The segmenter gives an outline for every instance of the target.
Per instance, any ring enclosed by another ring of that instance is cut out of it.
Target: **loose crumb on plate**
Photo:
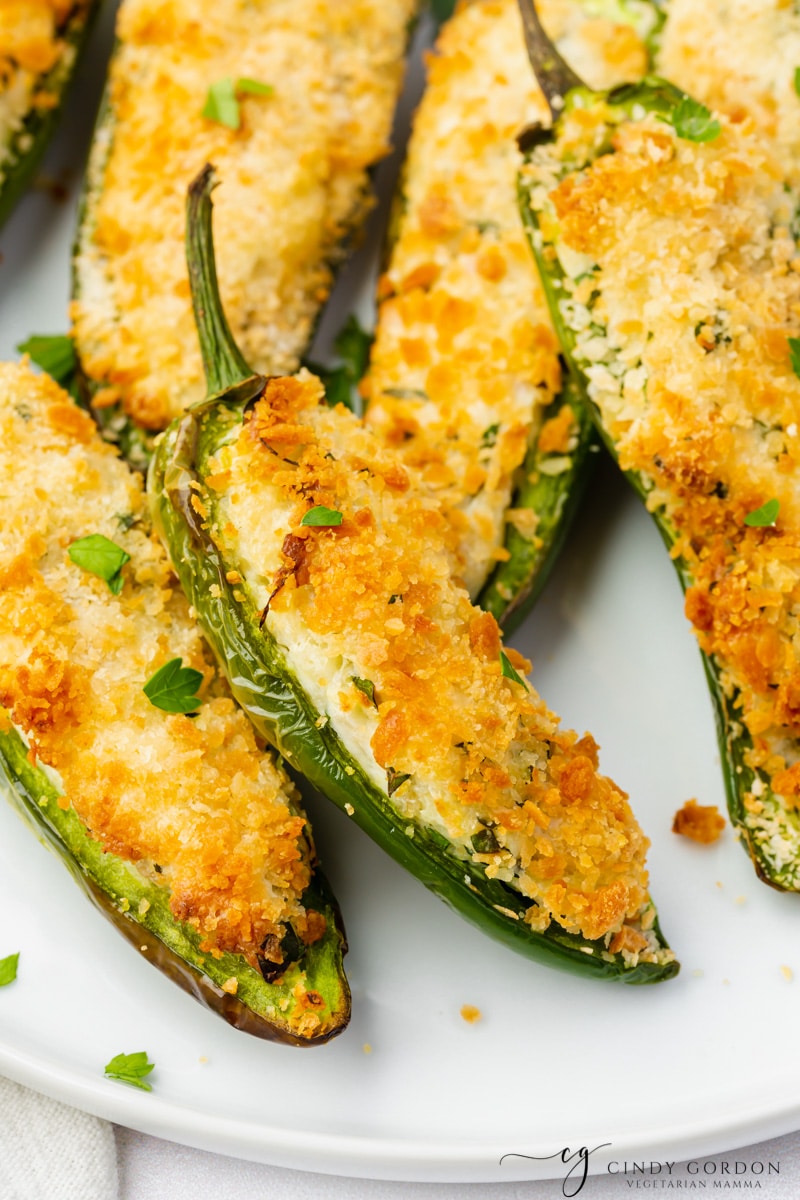
[[[702,844],[711,844],[717,840],[725,827],[725,821],[715,806],[703,806],[698,804],[695,798],[688,800],[676,814],[673,820],[672,831]]]
[[[791,982],[794,978],[794,974],[792,970],[789,966],[785,965],[781,965],[780,970],[783,977],[787,982]]]
[[[468,1023],[473,1024],[479,1021],[483,1015],[480,1009],[472,1005],[466,1004],[461,1007],[460,1012],[461,1017]]]

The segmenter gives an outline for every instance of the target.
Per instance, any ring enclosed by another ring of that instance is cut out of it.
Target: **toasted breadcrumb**
[[[698,843],[710,844],[718,840],[725,827],[725,821],[715,806],[700,806],[695,799],[690,799],[676,813],[673,820],[672,831]]]
[[[417,0],[266,0],[256,5],[240,0],[199,5],[191,0],[126,0],[120,10],[108,94],[110,110],[94,144],[89,170],[90,192],[76,259],[76,296],[71,311],[81,364],[96,385],[109,385],[127,413],[146,429],[159,430],[205,391],[184,255],[184,207],[187,185],[207,161],[216,165],[220,181],[215,212],[221,291],[227,318],[247,360],[265,374],[294,369],[309,339],[317,312],[331,290],[333,263],[341,257],[344,242],[369,208],[368,169],[388,152],[392,116],[401,81],[408,24],[416,11]],[[236,131],[202,116],[209,86],[226,78],[250,78],[273,87],[270,96],[243,95],[239,98],[241,125]]]
[[[525,125],[550,119],[527,57],[516,0],[483,0],[462,8],[444,28],[428,66],[427,88],[417,113],[404,170],[402,192],[389,265],[380,285],[381,297],[369,374],[362,387],[368,399],[368,421],[386,445],[398,448],[405,462],[418,468],[459,532],[463,578],[474,597],[499,557],[516,473],[542,422],[542,413],[561,389],[559,350],[534,262],[528,249],[516,199],[516,175],[522,160],[514,136]],[[647,65],[644,46],[632,27],[591,16],[577,0],[549,0],[541,5],[545,25],[598,87],[640,77]],[[569,450],[572,413],[568,407],[541,447],[546,454]]]
[[[783,965],[779,968],[784,979],[788,982],[792,982],[794,975],[792,970],[789,966]]]
[[[665,519],[675,538],[672,552],[689,583],[685,611],[751,744],[738,770],[748,769],[753,781],[744,805],[743,826],[787,884],[800,881],[800,828],[795,811],[800,800],[800,500],[795,483],[800,456],[800,383],[790,361],[789,338],[800,336],[800,276],[795,270],[797,200],[767,139],[747,119],[736,124],[722,117],[719,137],[702,144],[679,138],[671,127],[652,115],[617,125],[612,134],[615,152],[597,157],[591,148],[608,130],[609,110],[600,104],[566,119],[561,144],[565,159],[544,152],[529,169],[529,182],[550,194],[543,222],[557,222],[559,255],[569,266],[560,308],[575,340],[575,353],[624,469],[636,472],[647,492],[647,507]],[[775,527],[750,527],[744,519],[771,498],[780,503]],[[584,152],[592,165],[574,170]]]
[[[0,188],[22,147],[14,145],[30,110],[46,110],[58,102],[58,93],[52,90],[61,71],[55,72],[60,63],[66,73],[74,59],[74,49],[64,40],[70,24],[85,19],[89,0],[0,0]],[[46,87],[45,80],[49,72],[54,72],[52,85]]]
[[[481,1020],[483,1015],[480,1009],[472,1005],[464,1004],[460,1010],[460,1014],[464,1021],[468,1023],[473,1024]]]
[[[241,952],[254,966],[267,938],[282,938],[288,922],[310,942],[317,934],[313,913],[304,911],[300,898],[309,881],[312,850],[293,786],[256,743],[250,724],[232,702],[174,580],[161,546],[150,533],[141,483],[98,436],[92,421],[49,379],[22,366],[0,365],[0,589],[0,706],[28,740],[35,759],[57,773],[65,798],[104,849],[135,865],[150,882],[169,890],[172,914],[200,931],[205,949]],[[203,675],[201,707],[194,718],[162,711],[151,705],[141,688],[157,668],[176,656]],[[67,552],[73,540],[100,532],[130,554],[118,597],[103,580],[74,565]]]
[[[264,622],[317,711],[327,713],[339,739],[385,793],[394,779],[392,802],[405,820],[439,831],[492,877],[510,884],[533,902],[524,917],[542,927],[553,917],[567,929],[593,939],[620,932],[626,924],[643,927],[649,908],[644,837],[621,790],[597,770],[597,747],[592,738],[561,730],[555,717],[529,687],[502,676],[499,631],[493,617],[474,608],[456,574],[456,536],[432,494],[412,468],[399,469],[396,460],[350,412],[325,405],[320,382],[305,372],[294,378],[272,379],[234,442],[221,448],[208,465],[208,473],[229,478],[227,489],[205,489],[210,525],[227,563],[242,575],[256,613],[268,609]],[[330,528],[303,526],[303,515],[316,504],[342,512],[342,525]],[[353,677],[372,682],[376,704],[351,704]],[[643,960],[658,952],[650,929],[637,952]]]

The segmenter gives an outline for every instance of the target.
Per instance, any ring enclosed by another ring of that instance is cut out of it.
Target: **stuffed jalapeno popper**
[[[592,976],[645,984],[672,976],[678,966],[658,931],[644,862],[647,843],[619,787],[598,773],[593,739],[565,732],[520,675],[526,661],[502,645],[494,617],[473,607],[457,575],[457,539],[431,492],[344,407],[328,408],[320,382],[307,372],[268,380],[250,372],[225,325],[214,278],[210,222],[211,170],[194,183],[190,197],[189,256],[200,338],[209,377],[209,399],[175,422],[159,442],[147,482],[153,514],[189,598],[230,680],[234,694],[258,728],[290,762],[424,883],[489,933],[529,956]]]
[[[713,113],[661,79],[600,94],[553,79],[556,66],[542,81],[563,113],[552,130],[529,130],[527,160],[521,176],[522,209],[565,353],[586,387],[601,433],[658,522],[686,590],[686,612],[697,633],[714,699],[731,816],[763,880],[781,889],[800,889],[800,663],[797,644],[797,599],[800,594],[800,514],[796,485],[800,450],[800,265],[795,224],[798,200],[765,136]]]
[[[265,1038],[301,1045],[325,1041],[348,1024],[349,994],[341,963],[344,941],[335,903],[315,865],[313,844],[295,789],[273,758],[262,750],[215,668],[149,524],[140,481],[99,437],[93,423],[53,381],[20,365],[0,365],[0,586],[0,789],[60,855],[102,910],[150,961],[237,1027]]]
[[[91,0],[0,0],[0,226],[5,221],[19,197],[31,180],[53,132],[97,3]]]
[[[367,401],[367,421],[382,441],[420,472],[459,531],[469,593],[509,628],[523,617],[564,534],[587,472],[585,458],[591,439],[591,422],[568,385],[562,388],[559,348],[525,237],[516,199],[516,176],[522,160],[514,136],[523,125],[547,119],[548,111],[527,58],[516,0],[481,0],[463,7],[444,28],[430,60],[426,90],[415,119],[393,225],[390,258],[379,287],[380,303],[369,374],[362,387]],[[642,77],[648,66],[648,39],[660,22],[657,8],[643,0],[628,4],[549,0],[543,16],[557,43],[577,56],[595,86],[608,86]]]
[[[226,182],[220,197],[220,236],[229,250],[220,286],[237,335],[259,370],[282,371],[296,369],[347,243],[370,206],[369,168],[385,154],[401,78],[407,34],[418,0],[272,0],[256,5],[234,0],[189,5],[185,0],[125,0],[120,10],[109,83],[92,150],[74,267],[73,331],[81,365],[102,427],[139,466],[146,460],[152,435],[204,393],[202,366],[193,324],[183,249],[183,208],[186,186],[209,157],[219,164]]]

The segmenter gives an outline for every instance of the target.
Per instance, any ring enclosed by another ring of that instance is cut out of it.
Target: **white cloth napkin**
[[[0,1200],[118,1200],[119,1188],[116,1149],[112,1127],[107,1122],[58,1102],[0,1077]]]

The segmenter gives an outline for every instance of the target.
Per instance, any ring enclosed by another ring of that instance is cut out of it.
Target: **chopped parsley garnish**
[[[147,1052],[136,1052],[131,1054],[118,1054],[104,1067],[105,1077],[117,1080],[146,1091],[152,1091],[152,1085],[144,1079],[153,1071],[155,1064],[148,1061]]]
[[[367,697],[377,710],[378,707],[374,692],[374,683],[368,679],[352,676],[352,681],[355,687]]]
[[[679,138],[699,143],[709,142],[717,138],[721,132],[721,126],[706,106],[688,96],[683,96],[669,116],[669,121]]]
[[[525,682],[521,676],[515,670],[505,652],[501,650],[499,654],[501,669],[501,675],[524,687],[526,686]]]
[[[6,986],[16,980],[19,957],[19,952],[0,959],[0,987]]]
[[[800,96],[800,67],[795,68],[794,75],[793,79],[795,92]]]
[[[322,505],[316,505],[305,513],[301,521],[301,526],[330,527],[339,526],[342,524],[343,516],[341,512]]]
[[[196,693],[203,679],[202,673],[192,668],[182,667],[182,657],[174,658],[157,670],[144,686],[143,691],[153,705],[166,712],[187,714],[197,709],[202,701]]]
[[[800,379],[800,338],[789,337],[787,340],[789,346],[791,366],[796,376]]]
[[[403,594],[392,594],[389,599],[388,604],[392,605],[399,602],[402,602],[403,598]]]
[[[267,96],[273,94],[273,86],[248,78],[239,78],[234,85],[232,78],[226,77],[213,84],[209,88],[202,112],[203,117],[221,124],[233,130],[238,130],[241,125],[240,107],[238,98],[240,94]]]
[[[32,361],[59,383],[63,384],[70,379],[77,367],[77,360],[72,339],[67,335],[33,335],[16,348],[20,353],[28,354]]]
[[[236,93],[266,96],[274,94],[274,90],[273,86],[247,77],[242,77],[237,80],[236,89]]]
[[[481,448],[486,449],[494,447],[496,443],[498,434],[500,427],[499,423],[491,425],[484,430],[481,441]]]
[[[751,527],[770,527],[775,526],[779,512],[780,504],[778,498],[772,498],[756,509],[746,515],[744,519],[744,524]]]
[[[411,774],[398,772],[392,767],[387,767],[387,793],[390,798],[400,786],[411,778]]]
[[[104,580],[114,595],[119,595],[123,587],[122,568],[130,559],[130,555],[114,542],[100,534],[91,534],[72,543],[67,550],[71,561],[84,570]]]

